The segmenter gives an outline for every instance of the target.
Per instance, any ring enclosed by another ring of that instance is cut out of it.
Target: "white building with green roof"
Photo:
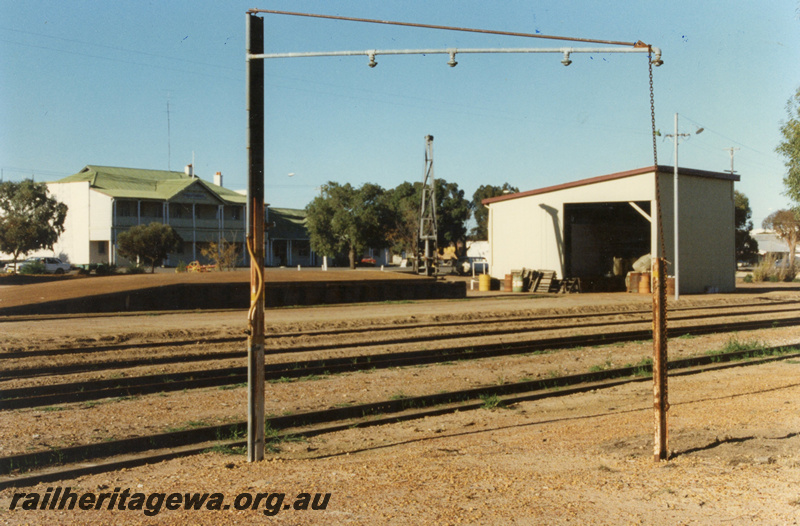
[[[54,197],[68,206],[65,230],[53,250],[56,255],[65,257],[75,265],[107,262],[123,266],[129,262],[116,254],[116,239],[120,233],[134,226],[156,222],[170,224],[183,239],[183,245],[177,253],[170,254],[165,264],[170,265],[197,260],[203,262],[201,249],[211,242],[236,243],[242,255],[246,233],[245,216],[246,196],[222,187],[221,175],[217,173],[215,184],[196,177],[188,165],[185,172],[137,169],[88,165],[76,174],[48,184],[49,190]]]

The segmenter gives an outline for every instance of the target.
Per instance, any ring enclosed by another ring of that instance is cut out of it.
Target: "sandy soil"
[[[645,381],[587,393],[328,434],[306,440],[277,443],[264,462],[248,463],[242,455],[211,452],[143,467],[0,492],[0,524],[229,524],[270,522],[295,524],[796,524],[800,519],[800,380],[800,359],[677,377],[670,379],[670,462],[652,461],[652,385]],[[399,392],[408,395],[588,369],[591,365],[636,361],[653,350],[639,343],[538,355],[334,376],[315,381],[267,385],[269,410],[277,413],[387,398]],[[94,405],[66,404],[63,411],[21,410],[0,414],[0,445],[3,455],[26,448],[61,445],[155,431],[191,420],[214,422],[244,419],[246,401],[243,389],[200,390]],[[466,301],[270,310],[268,320],[277,332],[296,326],[353,326],[461,316],[465,318],[540,309],[552,312],[637,308],[648,305],[650,298],[625,295],[583,295],[537,298],[498,296]],[[242,312],[29,320],[3,323],[2,328],[13,345],[61,343],[61,338],[100,340],[125,334],[152,337],[158,334],[221,334],[240,331]],[[9,509],[15,492],[44,492],[54,486],[70,486],[75,492],[181,492],[222,492],[230,509],[218,511],[162,510],[152,517],[135,510],[50,511]],[[800,342],[800,335],[793,327],[670,341],[671,357],[720,347],[732,337],[774,345]],[[241,493],[286,493],[285,505],[302,492],[331,494],[325,510],[283,509],[270,518],[264,514],[265,502],[256,509],[235,510],[234,499]],[[683,305],[799,299],[797,289],[686,298]]]

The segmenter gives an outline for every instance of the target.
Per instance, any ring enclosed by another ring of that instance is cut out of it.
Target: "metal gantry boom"
[[[369,67],[376,67],[376,55],[449,54],[448,66],[457,66],[456,54],[485,53],[559,53],[563,55],[561,63],[568,67],[572,62],[570,55],[574,53],[646,53],[649,59],[653,136],[655,141],[655,119],[652,100],[652,67],[662,65],[661,50],[641,41],[625,42],[524,33],[410,23],[259,9],[247,10],[246,27],[247,101],[248,123],[247,143],[249,172],[248,177],[247,247],[251,266],[251,301],[248,318],[248,461],[263,460],[265,443],[265,428],[264,343],[265,339],[264,250],[265,229],[264,202],[264,63],[264,59],[315,57],[367,56]],[[620,47],[600,48],[577,48],[571,47],[549,48],[469,48],[424,49],[344,51],[264,54],[264,23],[259,13],[297,16],[466,32],[599,44]],[[432,135],[426,137],[425,171],[420,212],[420,235],[417,253],[419,262],[420,245],[424,243],[426,272],[431,275],[435,268],[437,231],[435,205],[435,181],[433,175]]]

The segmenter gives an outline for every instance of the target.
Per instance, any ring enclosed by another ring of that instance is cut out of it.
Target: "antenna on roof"
[[[168,97],[167,104],[167,113],[168,135],[168,171],[171,171],[171,142],[170,119],[170,103]]]

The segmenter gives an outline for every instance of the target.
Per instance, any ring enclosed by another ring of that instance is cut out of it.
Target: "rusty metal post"
[[[655,422],[654,445],[654,461],[668,460],[668,437],[667,412],[669,408],[668,397],[667,372],[668,365],[667,348],[666,291],[665,258],[655,258],[652,267],[652,275],[654,279],[653,308],[653,378]]]
[[[251,60],[250,55],[264,53],[264,30],[263,19],[248,13],[246,25],[247,56],[246,89],[248,120],[247,146],[249,171],[247,200],[248,204],[248,220],[247,247],[250,258],[251,276],[250,297],[251,301],[248,316],[248,427],[247,453],[249,462],[263,460],[265,444],[265,406],[264,349],[265,334],[264,315],[264,233],[265,229],[264,196],[264,60]]]

